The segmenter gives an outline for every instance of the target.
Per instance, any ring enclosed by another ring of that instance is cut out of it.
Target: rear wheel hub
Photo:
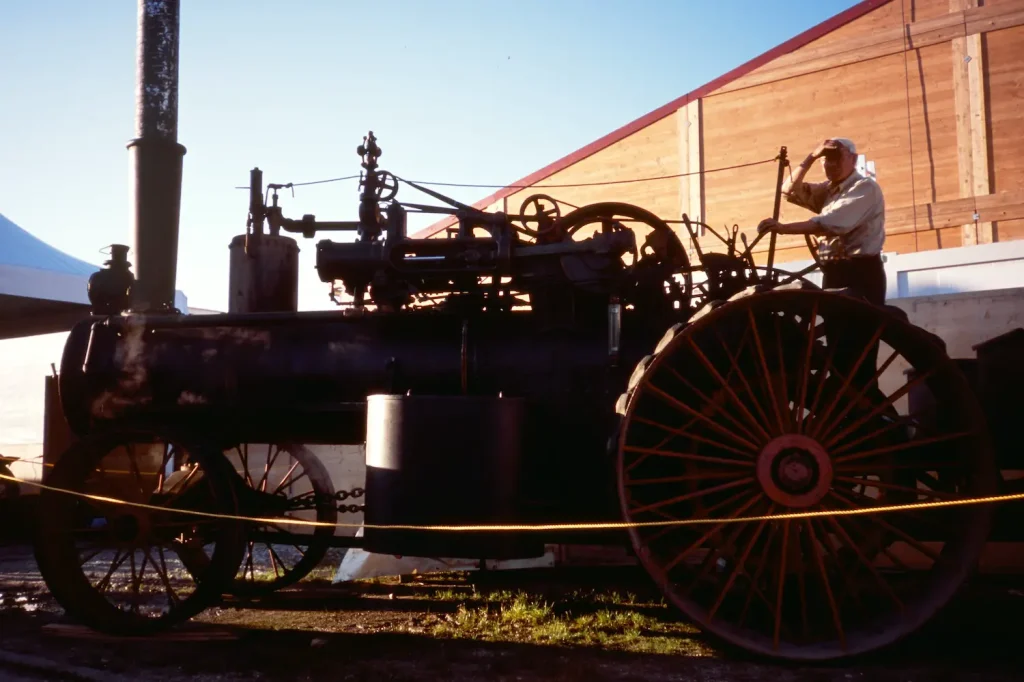
[[[762,450],[757,459],[757,478],[766,495],[776,503],[789,507],[803,508],[813,505],[821,501],[831,485],[833,473],[830,458],[822,446],[812,438],[796,434],[787,434],[774,439]]]

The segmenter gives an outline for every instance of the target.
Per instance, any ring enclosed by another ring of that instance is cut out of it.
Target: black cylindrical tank
[[[365,457],[366,464],[364,549],[372,552],[430,557],[515,558],[541,556],[544,543],[519,533],[502,532],[377,529],[371,525],[462,525],[516,523],[520,518],[523,435],[526,417],[523,399],[492,396],[428,396],[379,394],[368,397]]]

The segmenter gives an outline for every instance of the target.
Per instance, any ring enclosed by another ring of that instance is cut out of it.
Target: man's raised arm
[[[815,150],[811,153],[799,164],[793,177],[784,179],[781,190],[789,202],[816,212],[820,211],[820,206],[816,206],[814,194],[810,185],[804,183],[804,179],[814,161],[822,156],[827,140],[819,144]]]

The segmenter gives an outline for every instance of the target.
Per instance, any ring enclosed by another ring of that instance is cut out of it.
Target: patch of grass
[[[669,607],[661,594],[651,587],[628,580],[614,581],[615,576],[562,575],[514,573],[485,575],[454,571],[363,579],[332,587],[345,604],[337,610],[331,608],[327,592],[316,610],[292,609],[286,615],[280,612],[221,614],[210,619],[222,622],[231,617],[263,628],[262,621],[274,621],[267,629],[283,627],[311,630],[373,634],[398,633],[466,641],[588,648],[628,652],[708,657],[720,654],[705,642],[698,629]]]
[[[621,604],[626,601],[636,601],[635,597],[599,593],[593,600],[552,602],[524,592],[488,594],[486,600],[465,600],[453,614],[427,616],[422,624],[427,632],[437,637],[502,642],[591,647],[634,652],[709,656],[715,653],[700,641],[697,629],[687,623],[668,618],[662,618],[637,610],[601,608],[598,604]]]

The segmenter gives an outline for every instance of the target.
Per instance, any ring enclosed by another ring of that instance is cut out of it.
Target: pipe
[[[136,283],[133,289],[132,309],[137,312],[174,310],[183,157],[186,149],[177,142],[180,1],[176,0],[138,0],[136,95],[136,137],[128,143],[132,177],[132,221]]]
[[[782,188],[784,170],[788,164],[787,147],[782,146],[778,158],[778,164],[776,190],[773,209],[773,219],[777,221],[780,217]],[[770,244],[768,253],[766,274],[770,279],[771,271],[774,265],[777,235],[777,233],[773,230],[770,235]]]

